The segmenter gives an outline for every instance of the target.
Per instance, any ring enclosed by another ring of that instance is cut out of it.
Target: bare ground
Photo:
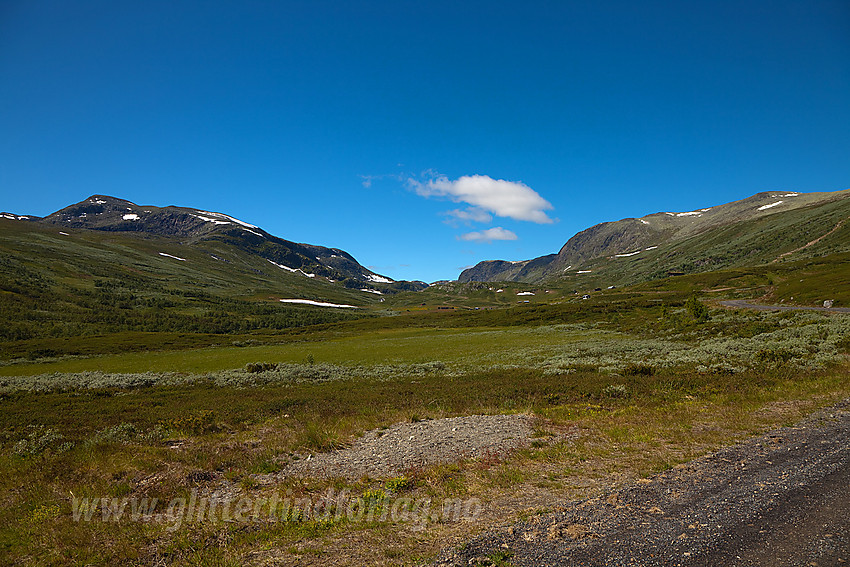
[[[830,566],[850,563],[850,399],[813,415],[795,426],[778,429],[598,497],[567,503],[561,510],[488,532],[469,542],[444,551],[437,563],[440,567],[503,564],[518,566],[577,565],[690,566]]]

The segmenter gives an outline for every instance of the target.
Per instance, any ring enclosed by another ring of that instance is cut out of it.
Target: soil
[[[486,533],[465,544],[443,552],[436,564],[440,567],[482,565],[544,566],[601,565],[658,566],[836,566],[850,562],[850,399],[798,423],[740,443],[602,496],[565,504],[563,509]]]

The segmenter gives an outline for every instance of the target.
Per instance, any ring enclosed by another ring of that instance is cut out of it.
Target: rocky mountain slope
[[[320,278],[349,288],[384,293],[425,288],[422,282],[396,282],[389,278],[375,273],[359,264],[355,258],[341,249],[291,242],[272,235],[261,228],[222,213],[175,206],[160,207],[139,205],[123,199],[101,195],[93,195],[87,199],[59,210],[43,218],[2,213],[1,218],[66,228],[119,233],[129,233],[145,237],[159,237],[186,247],[207,249],[212,244],[222,244],[265,260],[277,269],[312,278]]]
[[[612,284],[630,283],[670,273],[689,273],[732,266],[769,261],[777,255],[804,247],[816,236],[823,236],[850,215],[850,190],[829,193],[763,192],[743,200],[688,212],[660,212],[640,218],[630,218],[598,224],[574,235],[557,253],[522,262],[487,261],[463,271],[458,278],[459,282],[482,281],[513,281],[534,283],[582,276],[586,279],[599,278]],[[848,236],[839,229],[821,247],[834,244],[828,251],[837,252],[848,248]]]

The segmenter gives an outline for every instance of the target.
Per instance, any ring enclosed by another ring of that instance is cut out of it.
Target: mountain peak
[[[409,282],[397,282],[375,273],[359,264],[351,255],[339,249],[292,242],[274,236],[259,227],[223,213],[172,205],[164,207],[142,206],[121,198],[97,194],[46,216],[41,222],[69,228],[128,233],[135,233],[177,240],[181,245],[206,247],[215,243],[233,246],[248,254],[258,256],[283,270],[308,277],[321,277],[332,283],[339,282],[355,289],[376,293],[389,292],[420,287]]]

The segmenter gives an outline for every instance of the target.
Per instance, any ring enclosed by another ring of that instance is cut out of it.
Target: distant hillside
[[[162,237],[183,246],[201,249],[219,242],[264,259],[281,270],[298,273],[305,277],[317,277],[353,289],[366,289],[374,292],[389,293],[425,288],[423,282],[396,282],[389,278],[375,273],[359,264],[351,255],[340,249],[291,242],[272,235],[261,228],[222,213],[175,206],[161,207],[137,205],[127,200],[101,195],[95,195],[83,201],[66,207],[43,218],[2,213],[6,219],[69,228]]]
[[[687,212],[662,212],[642,217],[598,224],[575,235],[567,241],[558,253],[522,262],[486,261],[461,272],[458,281],[511,281],[533,283],[552,281],[600,282],[610,285],[621,285],[663,276],[669,273],[693,273],[733,266],[750,265],[814,254],[822,255],[850,249],[849,233],[841,228],[830,233],[838,223],[850,216],[850,190],[829,193],[764,192],[740,201]],[[815,245],[806,247],[812,240],[830,234]]]
[[[0,358],[14,357],[34,349],[32,356],[43,356],[42,347],[33,347],[26,341],[61,341],[46,350],[67,353],[79,352],[78,337],[125,334],[120,349],[142,344],[170,345],[186,342],[186,335],[264,333],[373,315],[388,295],[427,287],[423,282],[397,282],[368,270],[343,250],[287,241],[226,214],[189,208],[140,206],[125,200],[102,196],[94,196],[43,218],[7,213],[0,214],[0,348]],[[218,339],[191,339],[209,343]]]

